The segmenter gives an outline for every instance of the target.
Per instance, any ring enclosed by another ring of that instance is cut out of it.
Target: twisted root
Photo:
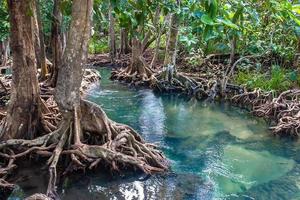
[[[56,191],[57,172],[56,168],[61,158],[70,159],[71,161],[64,174],[79,169],[94,168],[100,163],[108,166],[115,171],[128,167],[135,169],[139,169],[148,174],[165,171],[168,167],[165,157],[162,154],[154,145],[146,143],[134,129],[126,125],[117,123],[108,118],[103,110],[98,105],[82,99],[80,107],[75,107],[73,112],[62,113],[63,118],[58,129],[45,135],[32,140],[8,140],[0,143],[0,157],[9,162],[8,167],[0,169],[0,184],[8,184],[5,179],[10,170],[15,167],[14,162],[17,158],[23,157],[29,154],[34,154],[49,157],[48,161],[50,178],[46,194],[48,198],[54,199],[58,198]],[[85,116],[83,119],[79,116]]]
[[[299,103],[300,95],[300,90],[288,90],[281,93],[278,97],[274,97],[274,92],[264,92],[260,89],[256,89],[251,92],[246,92],[242,94],[234,96],[231,101],[241,105],[245,105],[252,109],[252,113],[257,116],[267,118],[273,120],[277,125],[270,127],[270,128],[274,134],[288,134],[294,136],[299,136],[300,132],[300,101]]]

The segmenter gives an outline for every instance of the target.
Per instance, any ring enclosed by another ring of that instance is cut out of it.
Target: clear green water
[[[156,175],[149,177],[142,175],[112,176],[108,174],[89,172],[85,174],[77,174],[65,179],[59,188],[62,199],[127,199],[185,199],[189,200],[196,199],[285,199],[300,199],[300,143],[286,139],[277,139],[271,136],[267,129],[267,125],[263,121],[253,117],[245,111],[225,104],[190,101],[177,96],[165,95],[156,95],[150,90],[135,90],[108,80],[110,72],[108,69],[101,69],[102,80],[101,85],[92,89],[86,98],[101,105],[107,113],[109,117],[119,122],[129,124],[141,133],[146,140],[159,144],[171,163],[172,172],[168,175]],[[19,187],[9,199],[19,199],[26,195],[36,192],[44,192],[47,184],[47,171],[34,170],[39,167],[28,166],[18,172],[28,178],[20,182]]]

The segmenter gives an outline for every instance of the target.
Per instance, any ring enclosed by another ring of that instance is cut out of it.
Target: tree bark
[[[34,15],[29,15],[27,12],[35,8],[35,1],[33,0],[27,1],[9,0],[7,1],[9,10],[11,29],[11,44],[13,60],[12,72],[12,82],[11,95],[6,118],[1,123],[0,138],[4,139],[15,138],[19,138],[32,139],[36,134],[39,124],[41,113],[38,81],[37,79],[36,60],[34,46],[34,28],[36,20]]]
[[[157,31],[156,41],[154,55],[151,62],[150,67],[150,68],[154,68],[158,58],[159,54],[159,49],[161,40],[163,25],[160,25],[159,21],[160,11],[160,7],[158,7],[156,11],[155,19],[154,24],[155,27]]]
[[[36,0],[36,16],[38,29],[37,30],[38,38],[37,42],[39,42],[38,47],[40,47],[35,50],[38,50],[36,57],[37,59],[38,68],[42,69],[41,70],[41,80],[46,80],[46,75],[47,77],[48,71],[46,61],[45,47],[44,38],[43,28],[42,23],[40,7],[40,1],[38,0]]]
[[[53,57],[52,59],[53,65],[51,75],[49,81],[51,87],[56,87],[57,78],[58,74],[58,70],[61,63],[62,55],[63,51],[62,42],[61,30],[62,16],[59,6],[60,0],[54,0],[53,15],[52,27],[51,40],[51,44]]]
[[[88,42],[90,35],[90,21],[93,2],[92,0],[74,0],[72,8],[72,17],[66,49],[63,58],[62,65],[59,69],[56,90],[56,101],[61,111],[61,112],[74,111],[74,106],[78,106],[80,103],[80,87],[82,79],[83,71],[86,62],[88,50]]]
[[[115,122],[109,119],[101,108],[97,105],[80,98],[80,89],[83,73],[87,58],[93,0],[73,0],[72,11],[72,19],[65,53],[63,57],[62,64],[59,68],[57,83],[55,90],[55,98],[60,113],[58,119],[60,122],[59,127],[45,135],[30,140],[16,139],[6,140],[0,144],[0,156],[7,164],[6,168],[0,167],[0,171],[7,173],[13,168],[15,159],[28,155],[41,154],[44,156],[49,156],[47,163],[49,166],[49,181],[46,195],[42,197],[46,199],[59,199],[56,189],[56,182],[58,177],[57,168],[61,158],[67,158],[68,167],[65,168],[64,174],[77,169],[91,169],[97,166],[100,162],[114,170],[124,169],[128,170],[128,165],[132,169],[139,169],[148,174],[156,172],[162,172],[168,169],[168,165],[165,158],[155,145],[146,143],[135,130],[126,125]],[[22,118],[28,120],[20,122],[20,118],[14,118],[17,123],[18,131],[25,127],[30,127],[38,123],[33,123],[31,119],[38,119],[35,115],[40,114],[38,97],[39,97],[36,73],[28,73],[31,72],[36,72],[34,46],[34,21],[30,21],[31,17],[25,14],[29,7],[33,1],[22,2],[18,0],[9,0],[9,4],[12,23],[12,37],[17,38],[12,41],[14,53],[14,69],[13,83],[25,91],[12,92],[15,95],[23,95],[23,99],[18,99],[17,103],[22,105],[9,110],[14,112],[13,114],[21,112]],[[138,47],[134,49],[142,49],[142,43],[137,40],[133,43]],[[0,174],[0,188],[6,177]],[[34,199],[39,197],[35,194],[27,199]],[[26,40],[26,47],[24,40],[24,35],[29,36]],[[28,102],[25,112],[23,106],[27,102]],[[12,94],[12,100],[16,99]],[[55,101],[52,106],[56,107]],[[21,20],[23,16],[26,20]],[[22,34],[23,30],[27,34]],[[18,44],[13,43],[20,41]],[[55,109],[54,114],[57,116]],[[12,132],[8,132],[10,136]],[[32,115],[25,115],[27,113]],[[8,151],[11,155],[7,154]]]
[[[170,27],[169,31],[168,36],[166,47],[164,62],[164,66],[171,65],[175,67],[176,65],[177,47],[178,34],[179,22],[179,16],[175,13],[174,12],[171,16],[170,21]]]
[[[115,30],[114,25],[115,27],[115,21],[114,17],[112,13],[113,9],[111,4],[110,2],[109,9],[109,38],[110,54],[110,58],[112,63],[114,63],[116,58],[117,53],[116,48],[116,41]]]
[[[1,66],[5,66],[8,60],[10,51],[9,40],[9,38],[5,39],[5,40],[0,43],[2,43],[1,46],[1,55],[2,53],[1,57],[2,55],[1,62]]]
[[[119,55],[124,55],[130,52],[128,37],[128,30],[125,28],[121,28],[120,34],[121,32],[120,41],[120,51]]]
[[[151,83],[151,82],[154,77],[153,78],[153,73],[149,68],[143,56],[143,51],[145,43],[144,42],[145,40],[141,41],[140,39],[135,36],[135,37],[132,38],[132,45],[131,50],[132,48],[131,60],[131,64],[124,69],[125,70],[117,71],[113,71],[112,74],[111,78],[114,79],[120,80],[124,80],[127,82],[131,83],[135,82],[135,84],[142,84],[142,85]]]
[[[236,47],[237,43],[236,36],[234,35],[231,41],[231,51],[230,55],[229,66],[232,66],[233,65],[235,61],[235,57]]]

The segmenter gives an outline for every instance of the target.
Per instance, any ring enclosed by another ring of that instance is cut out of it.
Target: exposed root
[[[49,198],[54,199],[58,198],[56,191],[56,183],[59,176],[56,169],[61,157],[71,160],[71,161],[64,174],[79,169],[91,169],[97,167],[97,165],[102,164],[106,166],[110,166],[110,170],[118,171],[127,167],[140,170],[148,174],[165,171],[168,167],[165,157],[162,154],[153,144],[148,144],[140,137],[138,133],[129,126],[117,123],[109,119],[101,108],[98,105],[82,99],[80,107],[74,108],[74,112],[63,113],[63,118],[58,129],[45,135],[32,140],[16,140],[12,139],[0,143],[0,154],[1,160],[8,161],[8,166],[0,169],[0,186],[14,186],[4,181],[10,170],[16,167],[13,163],[18,158],[31,154],[49,157],[48,161],[50,178],[46,195]],[[84,115],[84,119],[79,117]]]
[[[215,98],[217,94],[217,83],[219,83],[215,80],[209,81],[209,80],[197,77],[192,77],[183,73],[178,73],[172,65],[168,65],[168,66],[163,68],[163,71],[159,73],[156,77],[158,81],[156,85],[155,84],[156,88],[162,92],[181,92],[185,93],[189,96],[195,97],[200,100],[200,99]]]
[[[81,84],[81,91],[84,92],[82,91],[87,91],[93,84],[94,83],[98,83],[100,81],[101,77],[100,73],[97,70],[93,69],[85,69],[84,72],[83,78],[84,77]]]
[[[155,80],[154,74],[152,71],[145,62],[141,56],[138,63],[133,63],[129,66],[124,69],[116,70],[112,72],[112,74],[111,79],[114,80],[122,81],[126,83],[137,85],[148,86],[152,85]]]
[[[288,90],[281,93],[278,97],[274,97],[273,92],[264,92],[259,89],[257,89],[251,92],[244,92],[243,94],[237,95],[232,98],[232,101],[240,105],[246,106],[252,109],[252,113],[257,116],[266,118],[274,121],[276,125],[270,127],[270,128],[274,134],[286,134],[294,136],[299,136],[300,134],[300,90]]]

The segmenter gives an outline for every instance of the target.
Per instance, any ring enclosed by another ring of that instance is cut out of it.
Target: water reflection
[[[141,107],[141,113],[139,118],[139,122],[141,130],[147,141],[154,142],[160,142],[164,136],[166,131],[165,130],[165,119],[166,117],[164,111],[163,103],[161,98],[155,96],[151,90],[141,90],[143,91],[139,91],[139,93],[142,97],[140,105]]]
[[[270,136],[265,122],[253,117],[242,110],[232,107],[227,104],[190,101],[175,95],[155,95],[152,91],[131,89],[108,80],[110,70],[101,70],[102,78],[101,87],[94,87],[87,98],[101,105],[111,119],[128,124],[140,132],[147,141],[158,142],[171,163],[172,173],[164,176],[153,176],[145,178],[144,175],[130,174],[119,176],[112,176],[108,174],[99,173],[79,174],[67,177],[59,188],[63,199],[160,199],[185,199],[189,200],[216,199],[281,199],[285,200],[300,199],[300,152],[299,143],[288,140],[279,140]],[[31,183],[25,180],[10,198],[20,199],[33,192],[45,192],[42,188],[47,182],[47,175],[35,180],[42,183],[37,187],[32,187]],[[36,173],[34,169],[25,173]]]

